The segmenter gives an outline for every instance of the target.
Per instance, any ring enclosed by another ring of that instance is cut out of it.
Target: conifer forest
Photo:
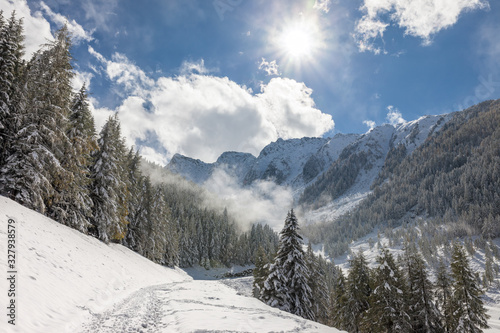
[[[212,193],[166,168],[143,159],[138,150],[125,144],[118,115],[110,116],[101,129],[96,128],[85,84],[76,91],[72,86],[76,61],[72,57],[72,37],[66,25],[58,30],[54,40],[42,45],[29,61],[25,60],[23,19],[0,12],[0,194],[73,229],[104,242],[121,244],[154,262],[164,266],[216,268],[237,265],[252,267],[254,297],[274,308],[348,332],[477,333],[489,327],[484,295],[488,288],[498,288],[499,249],[492,240],[500,236],[500,101],[487,101],[453,115],[444,126],[410,154],[404,144],[393,145],[366,199],[334,221],[308,224],[301,220],[304,211],[320,208],[347,193],[362,171],[371,168],[370,153],[356,151],[357,145],[348,146],[323,174],[312,179],[283,219],[283,227],[278,234],[264,221],[245,227],[225,206],[212,204]],[[377,253],[376,262],[369,262],[362,251],[354,252],[348,246],[375,231],[380,235],[369,239],[371,249]],[[484,251],[484,272],[475,272],[469,263],[476,248]],[[349,270],[341,269],[332,258],[346,255]],[[322,244],[322,256],[315,251],[318,244]],[[399,248],[397,255],[390,248]],[[408,216],[426,217],[419,220]]]

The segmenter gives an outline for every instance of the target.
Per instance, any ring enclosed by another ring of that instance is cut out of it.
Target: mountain
[[[447,115],[427,116],[422,117],[417,120],[393,126],[388,124],[376,127],[360,137],[354,142],[344,149],[338,158],[311,184],[306,188],[300,198],[299,203],[309,206],[307,210],[316,209],[329,204],[342,197],[369,193],[375,182],[381,183],[387,177],[394,159],[398,157],[410,155],[414,150],[420,146],[430,137],[439,131],[445,123],[452,118],[452,113]]]
[[[482,242],[500,236],[500,149],[500,100],[483,102],[466,110],[449,115],[439,125],[441,129],[432,131],[426,140],[418,145],[406,140],[400,140],[398,147],[394,144],[371,191],[361,203],[347,213],[325,215],[324,223],[309,227],[306,232],[312,242],[325,244],[325,250],[333,256],[339,255],[346,251],[350,242],[371,233],[375,229],[391,233],[394,228],[399,228],[397,239],[408,236],[424,240],[426,251],[437,254],[438,246],[448,243],[457,237],[476,238],[481,235]],[[338,187],[334,181],[336,174],[331,174],[329,170],[311,192],[317,196]],[[335,163],[332,167],[342,171],[345,165],[360,163],[358,158],[351,162],[347,156],[344,164]]]
[[[405,154],[409,154],[422,144],[427,138],[436,133],[453,115],[440,115],[438,116],[426,116],[417,120],[394,126],[386,124],[375,128],[364,134],[338,134],[331,138],[323,138],[279,139],[263,148],[258,157],[243,153],[231,152],[224,152],[215,163],[207,163],[178,154],[174,155],[167,168],[198,184],[203,184],[217,168],[221,168],[236,177],[241,186],[247,186],[259,180],[270,180],[279,185],[290,187],[301,204],[310,205],[312,209],[317,209],[344,195],[366,194],[384,168],[387,158],[393,158],[392,149],[404,145],[406,149]]]
[[[93,237],[85,235],[18,204],[0,195],[0,237],[7,239],[7,225],[12,219],[17,235],[16,250],[16,296],[9,297],[16,300],[17,318],[14,327],[5,320],[0,321],[0,332],[59,332],[63,333],[126,332],[260,332],[280,331],[295,332],[340,332],[335,329],[293,315],[268,306],[253,297],[246,297],[224,283],[225,281],[194,280],[182,270],[169,268],[156,264],[119,244],[106,244]],[[5,255],[0,256],[0,267],[7,267],[7,242],[1,241],[0,248]],[[2,290],[8,291],[7,278],[2,278],[0,284]],[[240,279],[232,279],[230,285],[237,285]]]

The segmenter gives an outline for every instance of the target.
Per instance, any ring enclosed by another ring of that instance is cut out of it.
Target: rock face
[[[377,127],[364,134],[338,134],[331,138],[306,138],[285,140],[280,139],[267,145],[257,157],[247,153],[233,152],[225,152],[213,163],[207,163],[177,154],[172,159],[167,167],[171,170],[198,184],[202,184],[211,176],[215,169],[221,168],[236,178],[241,186],[249,185],[258,180],[270,180],[279,185],[288,186],[294,191],[295,197],[299,198],[306,188],[315,186],[319,189],[317,195],[311,196],[310,200],[314,200],[324,193],[323,189],[337,186],[341,189],[339,193],[355,193],[369,191],[371,185],[377,178],[393,148],[404,145],[406,149],[406,154],[410,154],[431,135],[438,130],[450,119],[452,115],[426,116],[419,119],[394,126],[386,124]],[[345,182],[341,186],[331,182],[339,182],[339,176]],[[348,177],[338,172],[349,173]]]

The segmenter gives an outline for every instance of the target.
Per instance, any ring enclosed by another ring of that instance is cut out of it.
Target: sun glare
[[[297,65],[300,63],[304,64],[312,61],[317,56],[322,44],[322,35],[317,21],[313,18],[300,17],[293,21],[289,21],[284,24],[283,25],[280,30],[276,31],[273,44],[280,58],[291,65],[294,63]]]
[[[295,57],[310,56],[313,50],[313,45],[314,37],[311,33],[300,27],[291,27],[284,31],[281,40],[281,46],[285,52],[288,56]]]

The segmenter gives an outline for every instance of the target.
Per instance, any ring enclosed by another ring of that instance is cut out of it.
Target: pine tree
[[[149,220],[149,216],[151,209],[152,200],[151,183],[146,181],[140,170],[141,158],[138,152],[131,148],[126,158],[127,169],[128,173],[128,189],[129,193],[128,208],[128,214],[127,218],[128,222],[127,234],[124,240],[124,245],[137,252],[143,256],[145,253],[145,247],[147,240],[147,233]]]
[[[346,329],[347,329],[351,332],[360,332],[363,321],[369,306],[369,298],[372,291],[370,284],[370,271],[366,259],[361,251],[350,260],[350,265],[351,267],[348,274],[346,290],[347,304],[346,312],[347,318],[345,318],[347,325]]]
[[[370,326],[381,332],[407,332],[411,331],[410,317],[407,312],[406,299],[407,295],[406,288],[406,283],[400,270],[397,266],[393,257],[387,248],[383,248],[380,255],[377,259],[379,266],[375,269],[374,285],[374,289],[371,295],[371,307],[369,311],[369,320]]]
[[[24,51],[23,43],[24,39],[22,21],[16,19],[14,11],[9,21],[5,22],[3,16],[3,12],[0,10],[0,168],[4,165],[8,157],[13,153],[12,148],[21,119],[21,113],[24,112],[25,98],[25,94],[22,83],[24,67],[24,62],[22,58]]]
[[[54,206],[64,200],[63,191],[72,184],[73,177],[72,173],[65,169],[65,165],[61,162],[64,157],[65,150],[70,144],[65,132],[68,128],[69,99],[71,95],[71,87],[69,83],[72,76],[69,51],[70,43],[67,27],[63,27],[57,34],[55,41],[36,53],[28,65],[26,80],[26,112],[21,113],[18,130],[12,147],[13,154],[9,156],[1,172],[2,192],[29,208],[56,217],[61,215],[60,208]]]
[[[451,288],[452,282],[443,259],[441,259],[438,268],[436,275],[436,304],[441,313],[441,321],[444,331],[448,333],[451,333],[451,321],[452,317],[451,298],[452,292]]]
[[[86,88],[83,85],[80,90],[73,98],[70,111],[69,120],[69,127],[66,134],[69,141],[66,144],[64,148],[64,155],[61,160],[61,163],[67,171],[71,173],[72,177],[72,183],[66,186],[60,188],[59,199],[51,208],[54,213],[54,217],[60,222],[83,232],[86,232],[90,226],[90,222],[92,215],[92,209],[93,203],[90,197],[90,187],[91,183],[90,174],[90,169],[93,163],[92,154],[98,149],[94,124],[94,120],[88,105]]]
[[[310,275],[305,258],[305,254],[302,248],[302,238],[298,233],[298,221],[292,209],[286,218],[284,227],[280,234],[278,251],[273,264],[269,267],[270,273],[264,284],[264,289],[262,293],[262,299],[266,304],[311,320],[315,319],[312,307],[312,291],[308,283]]]
[[[495,279],[497,274],[495,269],[495,265],[492,252],[491,250],[491,246],[495,246],[491,241],[485,245],[485,255],[484,253],[485,260],[484,281],[484,284],[485,288],[489,287],[491,284]]]
[[[451,298],[452,314],[451,332],[456,332],[475,333],[482,332],[482,329],[489,328],[486,321],[489,317],[486,312],[481,297],[483,293],[477,285],[476,278],[470,267],[464,248],[456,242],[453,248],[451,267],[453,282],[453,293]]]
[[[310,278],[309,285],[312,291],[312,307],[316,320],[321,323],[326,324],[328,319],[329,297],[328,292],[328,288],[326,284],[326,272],[321,269],[319,259],[314,253],[311,244],[309,242],[306,254],[306,260],[310,274]]]
[[[170,210],[167,205],[163,191],[160,187],[153,188],[153,199],[152,210],[150,215],[151,225],[151,232],[149,236],[152,245],[152,249],[150,256],[152,260],[158,263],[172,267],[178,264],[178,237],[174,226],[172,222]],[[150,182],[147,176],[146,182]]]
[[[109,118],[103,127],[98,141],[99,149],[94,157],[95,162],[92,168],[92,176],[93,182],[91,195],[93,202],[93,226],[91,232],[95,234],[100,239],[105,242],[113,241],[120,242],[126,234],[127,222],[126,218],[127,214],[127,210],[126,206],[128,198],[127,185],[127,176],[124,158],[126,154],[125,146],[120,131],[120,126],[116,115]]]
[[[440,321],[441,315],[433,301],[433,289],[434,287],[428,277],[424,261],[413,244],[407,244],[405,247],[404,257],[406,274],[406,278],[408,282],[408,311],[411,318],[411,323],[413,332],[417,333],[425,333],[444,332]]]
[[[329,313],[330,320],[329,325],[341,330],[348,329],[350,326],[348,320],[349,316],[348,312],[347,297],[347,289],[345,277],[343,273],[341,268],[338,268],[336,274],[335,273],[334,285],[331,297],[331,307]]]
[[[253,278],[254,276],[253,285],[253,294],[255,298],[260,298],[261,293],[264,288],[264,283],[266,279],[269,274],[269,259],[263,247],[259,246],[256,253],[254,261],[255,265],[253,272]]]

